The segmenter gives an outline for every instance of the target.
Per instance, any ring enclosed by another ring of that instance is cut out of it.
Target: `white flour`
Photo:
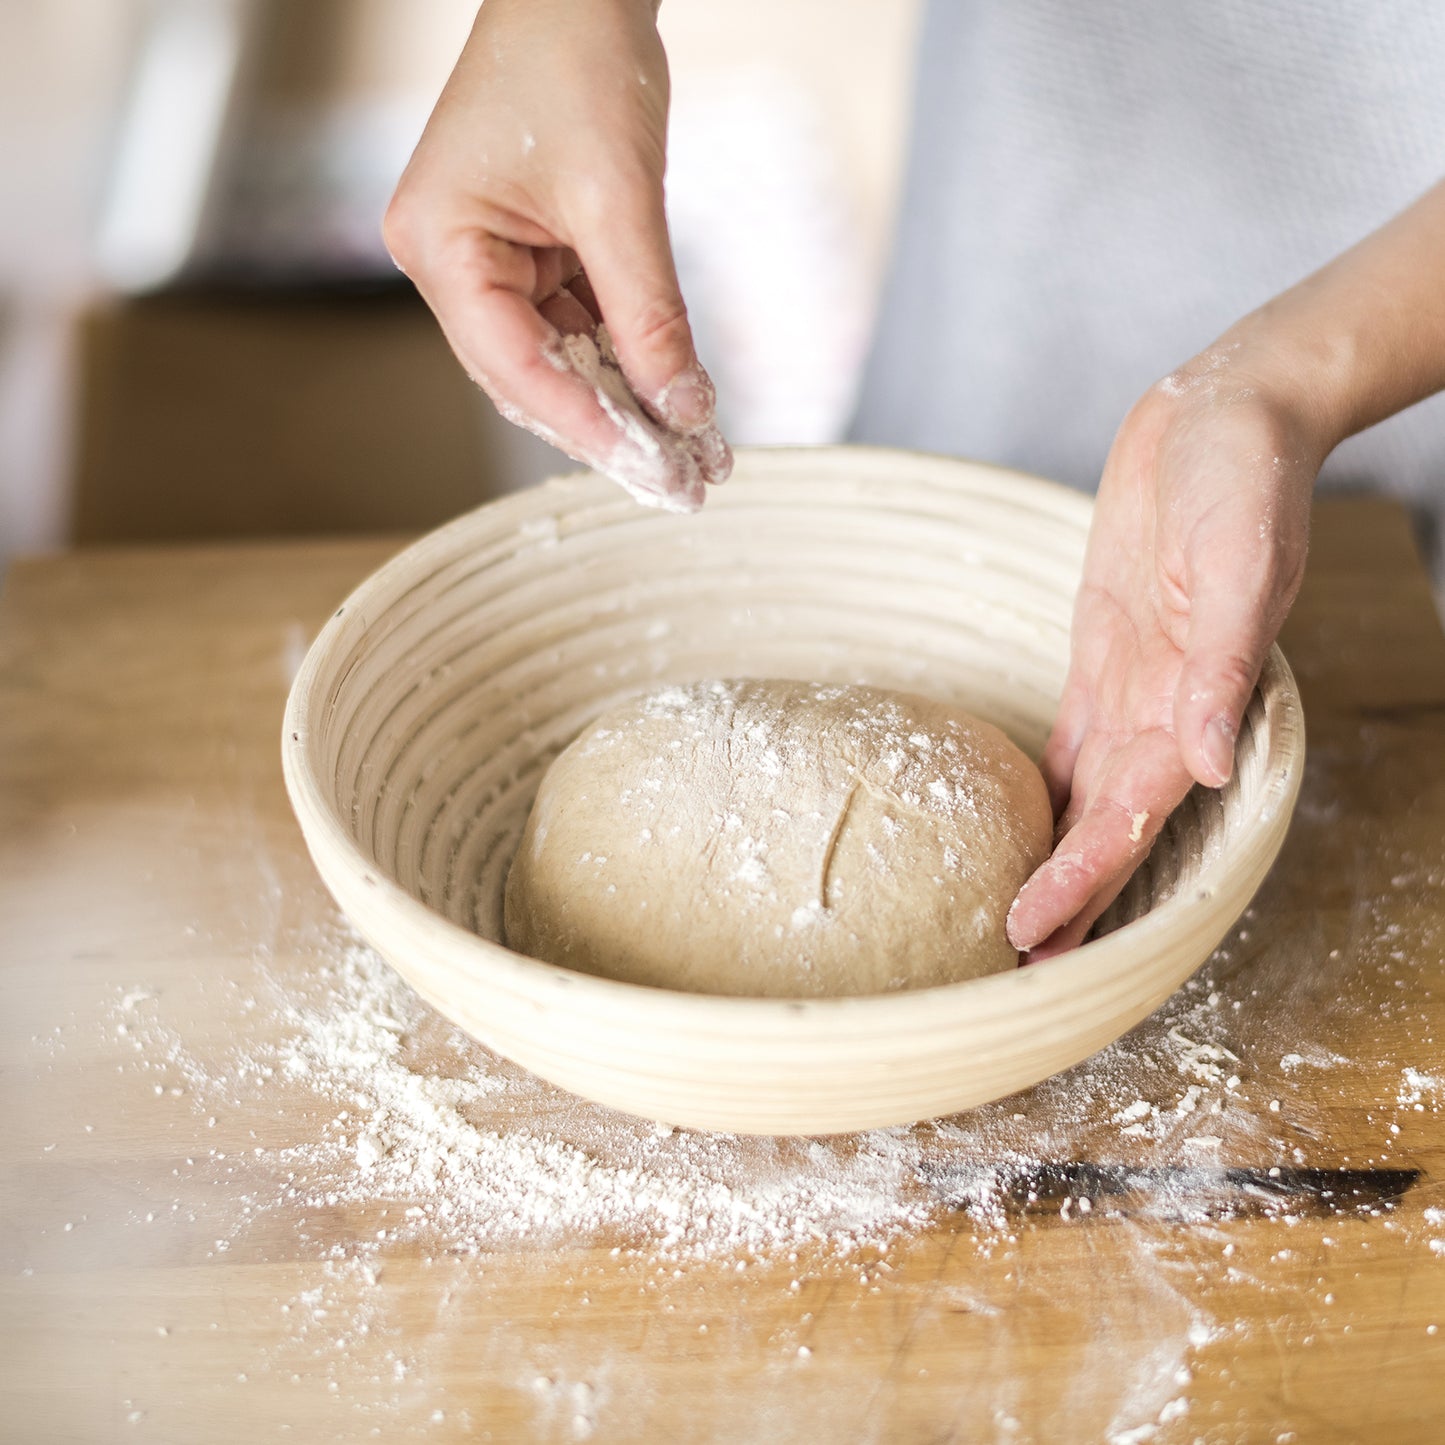
[[[544,352],[545,359],[558,370],[571,371],[590,387],[601,409],[620,431],[620,441],[609,456],[585,460],[621,485],[641,504],[684,513],[695,511],[704,503],[704,478],[694,452],[696,441],[677,434],[653,419],[643,409],[621,369],[605,325],[594,338],[582,334],[563,337],[560,350]]]

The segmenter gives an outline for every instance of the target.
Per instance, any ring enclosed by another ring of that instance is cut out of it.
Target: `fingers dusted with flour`
[[[662,185],[668,97],[667,65],[648,0],[599,0],[580,8],[556,0],[488,0],[388,210],[384,231],[389,250],[429,303],[459,359],[506,417],[623,484],[640,502],[686,512],[702,504],[705,483],[725,480],[732,457],[715,424],[712,386],[696,357],[667,238]]]

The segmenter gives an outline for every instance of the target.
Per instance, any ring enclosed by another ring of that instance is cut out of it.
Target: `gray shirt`
[[[1445,174],[1445,4],[1440,0],[1235,0],[932,0],[923,26],[911,161],[892,264],[853,430],[854,438],[996,460],[1092,490],[1116,428],[1137,396],[1242,316],[1375,229]],[[1438,515],[1445,500],[1445,397],[1435,397],[1345,443],[1328,462],[1321,481],[1385,488]]]

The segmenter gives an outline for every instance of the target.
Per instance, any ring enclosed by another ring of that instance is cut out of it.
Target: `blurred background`
[[[415,530],[573,464],[501,421],[456,365],[428,313],[381,248],[379,218],[476,13],[474,0],[26,0],[0,9],[0,558],[76,543]],[[904,148],[918,0],[665,0],[660,21],[674,73],[669,205],[675,248],[702,355],[718,383],[724,427],[737,442],[819,442],[839,437],[849,416],[886,255]]]

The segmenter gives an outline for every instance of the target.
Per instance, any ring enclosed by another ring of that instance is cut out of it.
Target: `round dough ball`
[[[1031,760],[998,729],[951,705],[868,687],[744,680],[671,687],[604,714],[555,760],[544,779],[508,877],[504,912],[508,944],[519,952],[584,972],[677,990],[730,995],[790,997],[869,994],[948,983],[1015,967],[1019,957],[1005,937],[1005,915],[1020,886],[1049,852],[1053,824],[1045,784]]]

